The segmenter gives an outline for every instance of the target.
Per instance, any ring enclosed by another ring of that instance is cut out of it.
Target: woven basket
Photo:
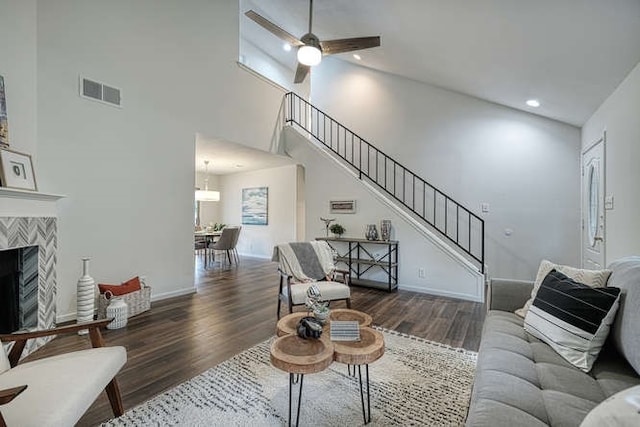
[[[127,317],[129,318],[138,314],[150,310],[150,303],[151,287],[145,286],[140,289],[141,290],[118,296],[116,297],[123,299],[128,307],[128,313]],[[110,300],[105,297],[105,294],[100,294],[98,298],[98,319],[106,318],[106,309],[109,304]]]

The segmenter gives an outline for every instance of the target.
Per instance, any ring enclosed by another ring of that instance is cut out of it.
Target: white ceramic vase
[[[89,274],[89,262],[90,258],[82,258],[82,275],[78,281],[77,286],[77,323],[85,323],[93,320],[95,300],[95,281]],[[79,335],[86,335],[89,331],[85,329],[78,332]]]
[[[106,318],[113,318],[113,321],[107,325],[107,329],[118,329],[126,326],[128,317],[128,306],[125,301],[121,298],[112,297],[110,303],[106,309]]]

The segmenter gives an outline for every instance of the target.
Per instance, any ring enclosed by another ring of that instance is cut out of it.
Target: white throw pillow
[[[607,269],[603,270],[593,270],[579,269],[564,265],[555,264],[547,260],[542,260],[534,282],[534,286],[532,290],[530,299],[525,304],[522,308],[515,310],[516,314],[524,319],[533,301],[542,282],[549,272],[555,269],[561,273],[574,280],[592,287],[606,287],[607,281],[612,271]]]
[[[635,386],[620,392],[610,397],[602,402],[587,414],[580,427],[630,427],[640,425],[640,386]]]

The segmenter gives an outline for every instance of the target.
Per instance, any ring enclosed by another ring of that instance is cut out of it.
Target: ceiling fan
[[[289,33],[251,9],[244,14],[258,24],[275,35],[287,42],[293,47],[298,47],[297,57],[298,59],[298,64],[295,76],[294,83],[302,83],[309,72],[311,66],[318,65],[321,61],[322,55],[328,55],[365,49],[380,46],[380,36],[350,38],[320,41],[318,37],[312,33],[312,24],[313,0],[310,0],[309,13],[309,32],[298,39]]]

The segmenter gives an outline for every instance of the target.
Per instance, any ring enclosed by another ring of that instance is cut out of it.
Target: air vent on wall
[[[80,96],[84,98],[102,102],[113,106],[122,107],[121,98],[121,90],[117,88],[95,81],[80,76]]]

